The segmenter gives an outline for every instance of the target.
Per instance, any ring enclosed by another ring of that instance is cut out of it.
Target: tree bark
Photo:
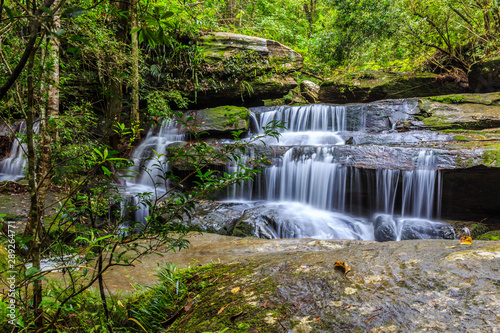
[[[131,117],[131,123],[138,125],[139,123],[139,79],[140,81],[139,72],[139,50],[138,35],[138,31],[136,31],[131,33],[131,43],[132,67],[132,94]],[[132,31],[138,27],[137,12],[137,0],[133,0],[131,4],[131,29]],[[137,131],[136,136],[139,136],[139,131]]]

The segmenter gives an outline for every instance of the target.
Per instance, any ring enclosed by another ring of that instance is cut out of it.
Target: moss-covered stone
[[[322,102],[333,103],[352,103],[369,102],[384,99],[393,99],[431,96],[449,94],[461,92],[466,89],[456,84],[453,80],[430,73],[414,74],[390,72],[385,72],[367,71],[369,72],[352,73],[341,75],[332,80],[321,83],[318,100]]]
[[[419,100],[419,107],[423,115],[426,116],[423,120],[424,125],[434,130],[474,130],[500,127],[500,93],[492,93],[490,94],[472,94],[450,95],[424,98]]]
[[[187,115],[194,116],[194,121],[189,124],[194,125],[193,130],[196,132],[207,132],[211,134],[222,134],[220,133],[230,134],[230,132],[239,130],[243,131],[247,131],[249,127],[249,120],[250,112],[247,108],[234,106],[219,106],[221,107],[209,108],[192,112]]]

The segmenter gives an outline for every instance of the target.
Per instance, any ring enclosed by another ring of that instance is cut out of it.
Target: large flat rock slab
[[[218,303],[226,304],[226,298],[234,297],[236,287],[240,296],[227,311],[236,311],[242,307],[251,307],[270,316],[266,332],[278,332],[285,329],[291,332],[408,332],[499,332],[500,314],[500,242],[474,241],[473,245],[459,245],[457,240],[419,240],[385,243],[339,240],[291,239],[269,240],[228,237],[210,234],[194,234],[189,236],[191,247],[178,253],[166,252],[163,257],[148,256],[134,269],[117,267],[106,275],[110,290],[123,289],[130,290],[132,281],[148,286],[157,283],[153,275],[158,263],[173,262],[182,267],[208,263],[231,265],[226,275],[212,279],[212,288],[200,292],[200,302],[210,309],[210,301],[203,298],[217,295]],[[188,327],[194,332],[200,332],[206,317],[198,317],[196,313],[182,321],[173,331],[181,332]],[[345,276],[342,270],[335,266],[335,261],[347,261],[352,271]],[[241,318],[224,324],[237,326],[246,320],[244,313]],[[286,309],[286,315],[279,317],[273,309]],[[214,316],[221,307],[213,305]],[[243,269],[248,273],[238,274]],[[260,331],[256,328],[252,332]]]

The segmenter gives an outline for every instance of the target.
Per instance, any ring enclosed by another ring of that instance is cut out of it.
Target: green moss
[[[478,240],[489,240],[496,241],[500,240],[500,230],[496,230],[494,231],[490,231],[483,234],[477,237]]]
[[[486,166],[495,167],[500,167],[500,144],[496,143],[498,144],[495,144],[491,145],[484,150],[482,156],[483,162]]]
[[[442,129],[451,128],[454,126],[445,120],[447,120],[448,119],[444,116],[440,115],[431,115],[433,116],[424,119],[423,122],[425,125],[433,129]]]
[[[222,106],[203,110],[203,117],[206,122],[211,124],[216,127],[227,127],[238,126],[242,121],[245,128],[248,129],[248,119],[250,115],[250,111],[244,107],[230,106]]]
[[[446,95],[442,96],[435,96],[427,98],[431,101],[443,103],[446,104],[456,104],[463,103],[467,101],[467,98],[463,95]]]
[[[280,304],[270,307],[263,307],[261,303],[265,303],[265,296],[274,293],[277,285],[272,279],[259,280],[258,287],[250,280],[255,267],[236,264],[226,265],[214,264],[201,267],[197,267],[181,272],[191,297],[196,301],[191,310],[180,316],[168,330],[172,332],[218,332],[224,330],[231,332],[274,332],[279,330],[279,324],[277,320],[271,321],[266,318],[283,318],[287,310],[285,305]]]
[[[453,138],[454,140],[459,141],[469,141],[469,138],[467,136],[463,135],[455,135]]]

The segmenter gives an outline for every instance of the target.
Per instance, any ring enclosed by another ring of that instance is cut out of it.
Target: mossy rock
[[[206,132],[210,134],[224,134],[229,135],[233,131],[248,131],[249,127],[249,122],[250,112],[247,108],[234,106],[221,106],[219,107],[209,108],[193,112],[188,115],[193,116],[195,120],[190,124],[197,126],[192,129],[197,133]]]
[[[500,127],[500,93],[492,93],[490,94],[456,94],[423,98],[419,100],[419,107],[422,113],[425,117],[423,120],[424,125],[433,130],[479,130]]]
[[[496,241],[500,240],[500,230],[493,230],[495,231],[490,231],[483,234],[477,237],[478,240],[485,240]]]
[[[442,77],[431,73],[411,74],[406,73],[388,72],[366,71],[367,72],[352,73],[341,75],[332,80],[326,81],[321,84],[318,98],[320,102],[333,103],[363,103],[386,99],[395,99],[432,96],[449,94],[463,92],[465,89],[449,78]]]

